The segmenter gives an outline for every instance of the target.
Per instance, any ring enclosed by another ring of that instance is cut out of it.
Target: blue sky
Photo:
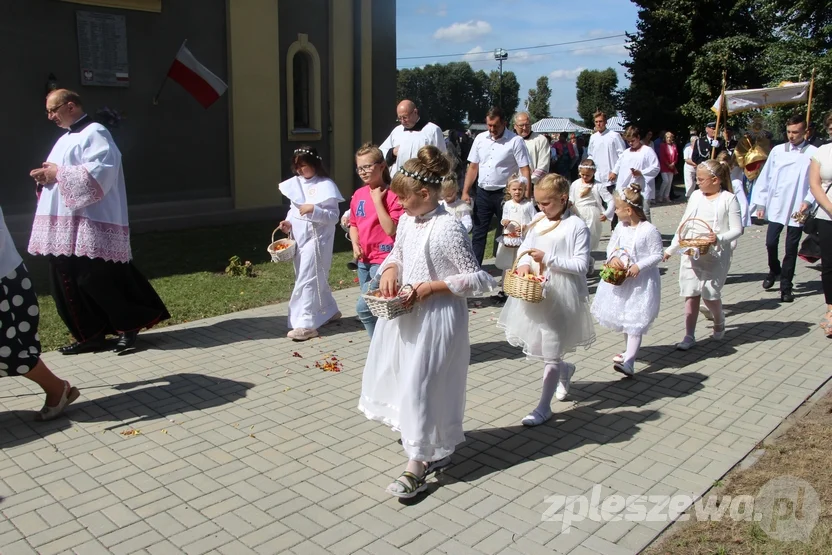
[[[549,76],[552,93],[550,108],[553,116],[577,117],[575,87],[576,76],[582,69],[605,69],[612,66],[619,74],[619,86],[626,84],[624,68],[619,64],[629,57],[624,47],[625,36],[576,44],[535,49],[527,47],[611,36],[635,31],[637,7],[627,0],[397,0],[397,66],[403,68],[466,60],[477,70],[489,71],[498,67],[492,55],[495,48],[515,49],[503,65],[503,71],[514,71],[520,83],[521,108],[539,76]],[[442,54],[466,54],[452,57],[433,57]],[[426,57],[417,59],[400,59],[413,56]]]

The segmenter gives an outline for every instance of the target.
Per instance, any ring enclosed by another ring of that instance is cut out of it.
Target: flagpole
[[[812,71],[809,88],[808,103],[806,121],[807,129],[810,124],[811,110],[812,103],[814,82],[815,74],[815,68],[813,68]]]
[[[720,98],[720,106],[717,114],[715,134],[715,137],[718,142],[719,139],[719,133],[721,116],[724,110],[727,118],[727,111],[725,105],[726,74],[726,70],[723,70],[722,81],[722,86]],[[711,159],[714,159],[716,155],[716,148],[712,146],[711,149]]]
[[[168,79],[168,75],[167,73],[161,84],[156,94],[153,98],[153,105],[158,105],[159,101],[159,97],[163,90],[166,83]],[[187,39],[185,39],[177,52],[177,56],[186,45]]]

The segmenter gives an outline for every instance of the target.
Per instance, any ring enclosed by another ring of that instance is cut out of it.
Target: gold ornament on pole
[[[715,138],[718,142],[719,138],[720,122],[723,112],[727,113],[725,102],[726,78],[726,70],[723,70],[722,79],[722,83],[720,101],[720,107],[717,113],[716,125],[715,132]],[[711,159],[715,159],[717,147],[711,146]]]

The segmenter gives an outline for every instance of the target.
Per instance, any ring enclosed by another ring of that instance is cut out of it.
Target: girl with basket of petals
[[[389,299],[399,296],[402,289],[410,289],[408,302],[415,303],[411,311],[395,310],[377,321],[364,370],[359,408],[369,419],[382,422],[401,434],[401,440],[408,462],[402,474],[386,488],[388,493],[399,498],[411,498],[427,488],[426,477],[450,464],[450,457],[457,444],[464,442],[463,421],[467,375],[470,359],[467,296],[488,295],[498,287],[492,277],[480,268],[462,223],[440,205],[440,189],[443,177],[451,170],[449,160],[434,146],[425,146],[395,174],[391,186],[407,216],[400,219],[393,249],[380,267],[380,295]]]
[[[328,176],[323,166],[321,158],[313,147],[303,146],[293,151],[292,166],[296,176],[279,184],[279,191],[290,200],[291,206],[286,219],[279,224],[279,229],[286,234],[291,234],[296,242],[296,252],[293,259],[296,278],[289,306],[288,322],[290,329],[287,336],[296,341],[304,341],[319,335],[317,329],[328,322],[338,319],[341,315],[328,283],[328,277],[331,266],[335,231],[339,218],[339,203],[344,200],[335,184]]]
[[[575,212],[586,224],[590,232],[590,251],[596,251],[599,245],[602,232],[602,223],[612,218],[615,208],[612,196],[605,185],[595,179],[596,167],[593,159],[585,159],[578,167],[580,177],[571,184],[570,191],[570,201]],[[594,271],[594,260],[590,260],[589,275]],[[607,204],[607,209],[603,207],[602,201]]]
[[[560,175],[550,174],[540,180],[535,187],[534,196],[542,213],[532,224],[519,250],[521,255],[517,263],[517,280],[536,273],[545,277],[542,301],[533,302],[513,297],[508,299],[498,321],[498,327],[505,329],[506,339],[511,345],[521,347],[529,360],[543,360],[544,366],[541,398],[536,408],[522,420],[522,425],[533,426],[542,424],[552,416],[551,401],[554,395],[561,401],[567,397],[575,365],[563,361],[565,353],[576,351],[577,346],[589,346],[595,339],[594,327],[590,312],[586,279],[590,256],[590,233],[584,222],[568,209],[570,183]]]
[[[601,326],[614,331],[624,333],[626,337],[626,347],[624,352],[613,357],[614,369],[628,377],[634,375],[634,364],[644,335],[658,315],[661,297],[660,275],[658,265],[662,258],[662,236],[658,229],[647,220],[643,210],[644,201],[639,185],[631,184],[617,194],[613,205],[619,221],[607,246],[608,266],[626,271],[626,278],[618,285],[601,280],[592,305],[592,313]]]
[[[698,189],[691,194],[684,215],[670,246],[666,249],[663,260],[668,260],[675,252],[681,252],[679,285],[681,297],[685,297],[685,338],[675,346],[680,350],[687,350],[695,345],[695,331],[700,305],[700,298],[704,302],[714,320],[712,339],[723,339],[725,331],[725,317],[722,309],[721,294],[731,263],[733,242],[743,233],[740,205],[735,195],[730,192],[732,187],[728,165],[714,160],[706,160],[698,165],[696,177]]]
[[[536,216],[536,211],[533,202],[525,196],[526,186],[526,178],[514,173],[509,179],[506,188],[506,195],[503,205],[501,223],[503,230],[502,235],[496,238],[498,244],[495,265],[498,269],[504,270],[503,277],[503,286],[505,282],[506,272],[511,269],[519,252],[519,248],[523,238],[526,234],[529,225]],[[498,295],[501,300],[505,300],[505,293],[501,290]]]

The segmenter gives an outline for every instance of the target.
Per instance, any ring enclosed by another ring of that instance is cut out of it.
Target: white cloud
[[[433,39],[446,40],[453,42],[468,42],[486,36],[492,32],[492,28],[490,24],[484,21],[478,20],[472,20],[462,23],[455,23],[447,27],[440,28],[433,34]]]
[[[577,56],[588,55],[604,55],[625,56],[629,56],[629,52],[626,48],[626,44],[618,44],[606,45],[595,47],[589,47],[573,50],[572,53]]]
[[[586,68],[580,67],[573,69],[558,69],[551,72],[549,76],[551,79],[558,80],[574,80]]]
[[[488,59],[483,48],[480,46],[476,46],[468,51],[463,57],[463,61],[473,62],[476,61],[483,61]]]

